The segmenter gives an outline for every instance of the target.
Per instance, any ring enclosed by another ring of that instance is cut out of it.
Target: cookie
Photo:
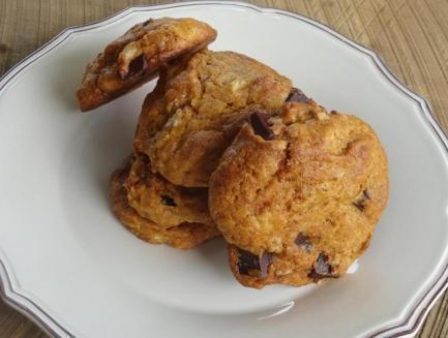
[[[135,154],[131,161],[129,173],[124,182],[124,186],[126,190],[129,205],[141,216],[157,223],[157,227],[168,228],[184,223],[200,223],[205,225],[214,226],[208,211],[208,190],[204,188],[186,188],[173,185],[160,176],[151,172],[151,165],[148,157],[143,154]]]
[[[220,235],[216,227],[198,223],[184,223],[168,228],[161,227],[152,221],[139,215],[136,210],[129,205],[125,186],[125,182],[129,174],[130,167],[129,163],[126,167],[117,171],[112,175],[111,182],[111,190],[112,210],[124,226],[138,237],[143,240],[153,244],[166,244],[178,249],[189,249],[199,245],[204,242]]]
[[[153,171],[158,173],[174,184],[189,187],[206,187],[211,173],[216,167],[223,152],[231,142],[250,108],[269,109],[279,109],[291,91],[291,81],[260,62],[243,55],[232,52],[216,52],[205,50],[195,54],[180,68],[170,69],[161,77],[155,90],[146,98],[139,121],[134,144],[137,151],[147,154],[150,158]]]
[[[217,33],[213,28],[202,22],[188,18],[175,19],[171,18],[160,18],[158,19],[150,19],[134,26],[123,35],[109,44],[87,67],[81,86],[77,92],[77,97],[81,111],[91,110],[120,96],[151,80],[156,74],[160,67],[181,56],[192,53],[205,47],[216,38]]]
[[[224,153],[217,168],[211,176],[209,190],[209,207],[212,218],[225,238],[231,245],[229,251],[230,266],[237,279],[244,285],[258,288],[275,283],[300,285],[341,276],[368,246],[375,226],[385,207],[388,197],[388,183],[387,160],[380,142],[374,132],[366,123],[355,117],[335,112],[329,113],[307,97],[296,97],[295,102],[286,103],[281,111],[273,116],[261,110],[252,113],[247,124],[243,126],[232,144]]]

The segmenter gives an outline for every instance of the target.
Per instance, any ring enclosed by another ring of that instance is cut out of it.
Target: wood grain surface
[[[448,0],[277,0],[248,1],[261,6],[275,7],[302,14],[322,22],[348,37],[372,49],[382,56],[393,72],[409,87],[428,99],[445,130],[448,126]],[[84,24],[101,19],[131,5],[170,3],[174,1],[81,0],[0,0],[0,75],[20,60],[68,26]],[[46,337],[43,333],[27,319],[8,307],[0,300],[0,337]],[[434,306],[422,328],[419,337],[448,337],[448,297],[446,293]]]

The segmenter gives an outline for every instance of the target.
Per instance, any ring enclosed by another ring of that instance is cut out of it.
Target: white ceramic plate
[[[109,19],[92,25],[68,29],[9,71],[0,82],[0,188],[0,274],[5,301],[27,314],[53,335],[85,337],[322,337],[403,336],[415,333],[430,307],[446,286],[448,271],[447,243],[448,239],[447,215],[448,175],[447,141],[424,100],[401,85],[374,53],[354,43],[324,26],[304,17],[272,9],[262,9],[247,4],[215,1],[201,1],[163,6],[130,8]],[[242,287],[232,277],[227,266],[224,245],[219,239],[193,251],[179,251],[163,246],[148,245],[129,234],[110,213],[107,194],[109,176],[131,150],[131,142],[143,96],[154,87],[152,83],[91,113],[80,114],[73,98],[86,64],[109,41],[137,22],[159,16],[192,17],[206,21],[219,30],[219,36],[212,49],[238,51],[259,59],[293,79],[296,85],[325,106],[357,114],[375,128],[384,144],[390,161],[391,193],[389,205],[378,227],[370,249],[360,260],[358,272],[322,285],[299,288],[272,286],[259,291]]]

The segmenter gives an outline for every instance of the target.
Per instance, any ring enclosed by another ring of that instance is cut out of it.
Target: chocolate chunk
[[[245,250],[239,249],[238,248],[239,253],[238,264],[239,273],[241,274],[248,275],[250,270],[258,270],[260,266],[259,261],[257,256]]]
[[[167,205],[168,206],[175,207],[178,205],[174,202],[176,201],[171,197],[167,195],[161,195],[161,199],[163,204]]]
[[[361,211],[365,211],[364,210],[366,206],[365,204],[367,200],[370,200],[370,196],[367,190],[363,190],[362,196],[356,201],[352,204]]]
[[[329,264],[327,255],[323,253],[320,253],[311,270],[308,276],[316,282],[317,281],[324,278],[334,278],[332,266]]]
[[[292,89],[289,94],[285,101],[286,102],[309,102],[310,100],[302,91],[296,88],[292,88]]]
[[[295,243],[299,248],[303,249],[308,252],[311,252],[313,247],[312,243],[310,241],[309,237],[300,232],[297,236],[295,240]]]
[[[267,277],[268,273],[269,266],[272,260],[272,255],[266,251],[259,256],[255,255],[250,252],[246,251],[247,250],[238,249],[239,253],[238,264],[238,269],[240,274],[247,275],[253,275],[254,271],[258,271],[258,277],[263,278]]]
[[[149,19],[144,22],[143,21],[143,26],[146,26],[152,22],[153,22],[153,21],[152,17],[151,19]]]
[[[147,63],[144,55],[142,54],[130,62],[128,72],[124,74],[121,74],[122,78],[131,76],[141,72],[146,69],[147,65]]]
[[[267,140],[271,140],[275,137],[272,131],[269,126],[268,121],[267,121],[269,117],[268,114],[261,112],[255,112],[250,115],[250,122],[254,131],[254,133],[262,137],[263,139]]]

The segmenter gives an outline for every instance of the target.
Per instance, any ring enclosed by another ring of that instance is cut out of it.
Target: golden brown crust
[[[159,68],[172,60],[197,51],[205,47],[216,38],[217,32],[208,25],[202,22],[188,18],[175,19],[171,18],[161,18],[159,19],[151,19],[136,25],[130,29],[122,36],[112,42],[87,67],[81,86],[77,92],[77,98],[82,111],[91,110],[119,96],[124,94],[145,83],[154,77]]]
[[[259,287],[274,283],[301,285],[327,277],[341,276],[367,247],[374,228],[387,202],[388,186],[387,159],[380,143],[374,132],[367,124],[355,117],[336,113],[329,114],[321,107],[311,101],[286,104],[282,113],[269,119],[273,140],[265,140],[254,132],[253,126],[245,124],[231,146],[226,150],[210,180],[209,195],[209,208],[213,219],[228,242],[255,255],[272,254],[272,260],[267,275],[263,277],[239,273],[238,265],[238,249],[233,247],[228,251],[232,270],[239,281],[246,286]],[[319,277],[313,270],[318,261],[322,270],[328,270]]]
[[[162,77],[154,93],[150,94],[145,101],[140,119],[134,144],[137,151],[147,154],[151,159],[153,169],[174,184],[190,187],[206,187],[211,173],[215,168],[223,151],[231,142],[237,130],[234,126],[241,123],[248,109],[254,106],[269,109],[279,109],[291,90],[291,81],[265,65],[244,55],[232,52],[221,52],[201,51],[192,56],[181,70],[177,69]]]
[[[204,242],[212,238],[219,236],[219,233],[215,227],[198,223],[183,223],[177,226],[166,228],[161,227],[152,221],[139,215],[128,203],[127,194],[124,183],[129,173],[129,164],[123,169],[118,170],[112,175],[111,182],[111,192],[112,208],[115,214],[124,226],[138,237],[143,240],[153,244],[166,244],[179,249],[189,249],[199,245]]]
[[[214,226],[208,211],[208,190],[204,188],[186,188],[173,185],[158,175],[152,173],[149,158],[143,154],[134,154],[131,163],[130,171],[124,183],[127,194],[128,203],[139,215],[156,223],[158,227],[165,228],[176,226],[182,223],[200,223],[205,225]]]

